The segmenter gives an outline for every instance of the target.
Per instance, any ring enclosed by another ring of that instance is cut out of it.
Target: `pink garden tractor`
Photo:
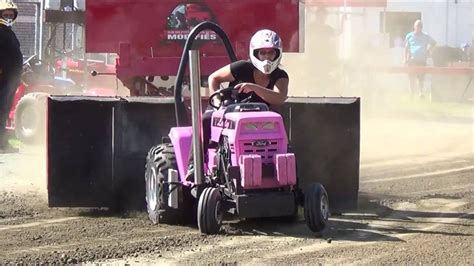
[[[192,105],[192,126],[180,126],[171,128],[169,135],[169,142],[151,148],[147,157],[145,179],[147,208],[149,216],[153,223],[181,223],[197,213],[197,222],[200,232],[207,234],[218,234],[225,213],[233,214],[241,218],[274,217],[296,217],[298,205],[303,205],[306,222],[309,228],[316,233],[323,230],[329,215],[329,201],[325,188],[319,183],[313,183],[303,192],[298,187],[295,154],[288,150],[288,139],[281,114],[271,111],[265,103],[251,103],[251,97],[239,101],[237,95],[238,91],[231,87],[218,90],[209,97],[209,104],[217,110],[212,114],[211,140],[202,140],[201,133],[199,86],[194,86],[191,82],[191,92],[195,100]],[[236,59],[226,34],[218,25],[210,22],[203,22],[192,30],[186,44],[180,67],[181,71],[188,60],[188,53],[195,36],[204,29],[216,31],[226,45],[231,61]],[[186,173],[193,148],[195,176],[193,181],[186,180]],[[191,60],[191,81],[200,76],[196,62]],[[179,116],[181,93],[177,90],[175,94],[177,116]],[[209,141],[209,149],[201,153],[202,141]],[[221,103],[216,107],[212,101],[220,95]],[[198,52],[194,49],[191,54],[191,59],[198,58]],[[174,88],[182,88],[181,84],[177,84]],[[183,71],[178,74],[178,83]]]

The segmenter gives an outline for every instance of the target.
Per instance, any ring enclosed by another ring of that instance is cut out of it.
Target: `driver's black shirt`
[[[230,69],[232,74],[235,79],[234,81],[230,82],[229,86],[233,87],[240,83],[245,83],[243,82],[252,83],[256,84],[254,77],[254,70],[256,70],[251,61],[247,60],[240,60],[230,64]],[[288,74],[283,70],[277,67],[270,75],[270,80],[266,88],[272,90],[274,89],[275,84],[279,79],[284,78],[289,79]],[[269,105],[269,104],[256,94],[253,92],[249,94],[247,93],[240,93],[238,96],[239,100],[243,100],[251,95],[249,102],[260,102]]]

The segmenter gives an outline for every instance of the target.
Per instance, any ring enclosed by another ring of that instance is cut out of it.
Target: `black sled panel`
[[[314,182],[321,182],[327,190],[330,201],[330,208],[335,212],[356,208],[359,186],[360,142],[360,98],[291,98],[281,112],[285,121],[291,146],[296,155],[297,161],[297,168],[298,184],[303,190]]]
[[[144,183],[145,161],[148,150],[153,146],[161,143],[163,137],[167,137],[170,127],[175,126],[174,104],[172,98],[155,98],[149,97],[125,98],[79,97],[63,96],[49,98],[47,154],[48,152],[48,201],[50,207],[111,207],[115,209],[142,209],[145,205],[145,187]]]
[[[114,184],[117,198],[115,204],[121,208],[126,209],[145,209],[146,205],[145,198],[145,181],[144,177],[146,158],[147,154],[151,147],[162,143],[162,139],[168,136],[169,131],[171,127],[176,126],[176,122],[174,108],[174,103],[172,99],[148,98],[128,98],[117,104],[114,122],[114,150],[113,154]]]
[[[112,128],[113,106],[118,100],[114,98],[98,98],[62,96],[53,96],[48,98],[47,148],[48,203],[50,207],[94,207],[107,206],[113,188],[112,147]]]

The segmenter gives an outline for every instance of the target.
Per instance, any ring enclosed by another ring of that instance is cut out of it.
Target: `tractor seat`
[[[238,103],[236,104],[232,104],[228,106],[227,106],[225,111],[226,113],[237,112],[252,112],[265,111],[269,111],[269,106],[263,103]]]

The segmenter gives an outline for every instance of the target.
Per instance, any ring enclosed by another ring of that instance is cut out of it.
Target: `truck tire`
[[[222,197],[220,192],[217,188],[209,187],[204,189],[199,199],[197,215],[198,225],[200,232],[204,234],[216,234],[219,232],[222,222],[223,218],[222,201]]]
[[[30,93],[23,96],[18,103],[15,110],[15,133],[18,139],[24,143],[33,144],[44,142],[46,123],[46,101],[48,94],[42,93]]]
[[[329,201],[327,193],[323,186],[319,183],[314,183],[309,186],[305,191],[304,212],[306,223],[310,230],[314,232],[318,232],[322,231],[325,227],[329,216]]]
[[[169,187],[165,182],[167,179],[169,169],[177,169],[176,157],[172,144],[164,144],[158,145],[150,149],[146,161],[145,181],[146,189],[146,202],[148,215],[153,224],[165,223],[168,224],[183,224],[188,222],[189,210],[187,202],[181,201],[178,209],[171,208],[167,204],[167,196],[169,192]]]

